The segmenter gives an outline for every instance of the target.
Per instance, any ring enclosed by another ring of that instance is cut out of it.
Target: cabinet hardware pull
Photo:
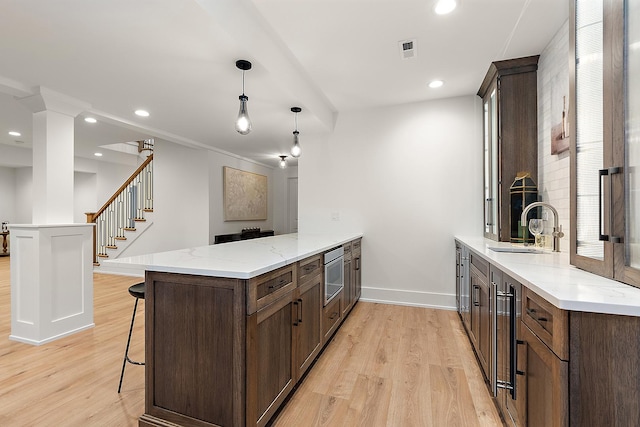
[[[515,375],[517,371],[517,346],[518,342],[516,334],[517,322],[517,301],[516,290],[514,286],[510,284],[508,296],[510,304],[510,350],[511,354],[510,367],[510,376],[509,380],[512,387],[509,392],[513,400],[516,400],[516,380]]]
[[[299,302],[295,301],[293,303],[296,307],[296,312],[298,312],[298,303]],[[294,326],[298,326],[298,320],[296,317],[296,321],[295,319],[293,323]]]
[[[544,322],[548,321],[548,319],[543,317],[538,317],[540,318],[535,319],[540,322]]]
[[[335,312],[330,316],[329,320],[333,320],[339,315],[337,314],[339,313]]]
[[[613,231],[613,216],[614,212],[613,205],[613,180],[610,176],[622,172],[622,167],[609,167],[611,168],[599,169],[599,195],[598,199],[599,215],[599,241],[608,241],[614,243],[621,243],[623,238],[606,234],[602,234],[603,232],[602,224],[603,220],[602,193],[602,182],[604,176],[609,176],[609,227],[608,232],[611,234]]]
[[[478,294],[479,292],[479,286],[475,285],[473,286],[474,290],[474,300],[473,302],[474,306],[479,307],[480,305]]]
[[[297,301],[299,302],[299,317],[298,322],[301,323],[302,323],[302,299],[299,298]]]
[[[525,372],[523,371],[517,370],[516,373],[517,375],[521,375],[521,376],[525,375]]]

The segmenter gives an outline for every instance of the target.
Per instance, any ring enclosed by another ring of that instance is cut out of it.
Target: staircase
[[[106,203],[95,213],[87,213],[87,223],[95,223],[94,232],[94,249],[93,258],[94,266],[100,266],[100,259],[115,258],[120,254],[143,232],[151,226],[152,222],[148,220],[149,214],[153,212],[153,153],[147,158]]]

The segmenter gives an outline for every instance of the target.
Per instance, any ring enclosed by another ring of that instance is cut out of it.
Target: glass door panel
[[[498,122],[497,99],[496,88],[491,93],[490,98],[491,110],[491,175],[490,179],[491,185],[491,215],[493,227],[492,234],[498,236],[500,231],[499,207],[501,203],[499,187],[499,156],[498,137],[499,139]]]
[[[625,142],[625,164],[626,178],[625,182],[626,194],[626,215],[625,246],[626,260],[625,264],[635,269],[640,269],[640,0],[627,0],[626,5],[626,26],[625,79],[626,105]]]
[[[576,5],[575,95],[576,121],[576,177],[577,181],[576,192],[576,249],[577,255],[598,260],[604,260],[604,242],[599,241],[600,230],[601,206],[599,187],[600,181],[599,170],[603,168],[603,0],[577,0]]]

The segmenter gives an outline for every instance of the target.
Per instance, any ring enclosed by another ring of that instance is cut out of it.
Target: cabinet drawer
[[[352,251],[354,254],[362,252],[361,251],[361,239],[357,239],[357,240],[352,241]]]
[[[341,318],[342,308],[342,297],[338,295],[326,306],[323,309],[323,319],[322,323],[323,333],[323,342],[326,342],[331,335],[337,328],[338,325]]]
[[[523,321],[539,338],[543,342],[561,359],[566,361],[569,357],[568,346],[568,312],[554,306],[546,300],[525,287],[522,287],[522,317]]]
[[[290,291],[296,287],[296,282],[294,279],[294,272],[295,264],[264,274],[249,280],[249,287],[247,305],[247,314],[249,315],[273,302],[283,295]]]
[[[347,260],[347,259],[351,259],[352,253],[352,242],[348,242],[348,243],[343,244],[344,255],[344,259]]]
[[[472,252],[470,252],[469,256],[471,265],[475,267],[485,278],[488,278],[489,274],[489,263],[479,256]]]
[[[315,255],[298,262],[298,284],[300,285],[307,281],[312,279],[316,276],[321,273],[322,269],[322,255]]]

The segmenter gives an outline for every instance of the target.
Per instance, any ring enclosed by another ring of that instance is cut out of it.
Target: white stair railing
[[[145,212],[153,212],[153,154],[151,154],[97,213],[87,213],[87,223],[95,223],[94,232],[94,265],[99,265],[99,258],[108,257],[107,249],[117,249],[117,240],[126,240],[125,231],[136,231],[136,222],[145,221]]]

